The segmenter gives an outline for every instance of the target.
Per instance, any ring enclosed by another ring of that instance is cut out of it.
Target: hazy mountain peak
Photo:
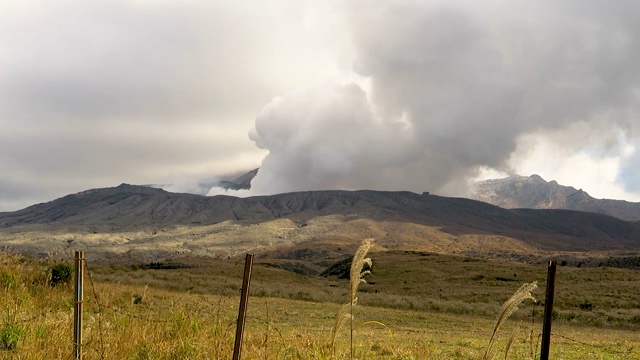
[[[546,182],[540,175],[535,174],[528,176],[514,175],[500,179],[494,179],[477,182],[474,186],[469,197],[473,199],[483,201],[505,208],[561,209],[584,211],[599,213],[614,216],[624,220],[633,221],[640,221],[640,203],[633,203],[621,200],[597,199],[590,196],[586,191],[569,186],[560,185],[554,180]]]

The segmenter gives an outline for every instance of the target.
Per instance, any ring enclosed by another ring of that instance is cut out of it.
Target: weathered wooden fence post
[[[241,354],[242,341],[246,317],[246,313],[247,303],[250,285],[250,280],[254,254],[246,254],[242,289],[237,322],[237,326],[234,347],[233,360],[240,360]]]
[[[548,360],[549,358],[551,334],[551,328],[553,313],[554,292],[556,268],[557,262],[554,260],[548,262],[548,272],[545,299],[545,304],[543,328],[540,360]]]
[[[74,360],[82,360],[82,320],[83,298],[84,257],[84,251],[75,251],[75,296],[74,319]]]

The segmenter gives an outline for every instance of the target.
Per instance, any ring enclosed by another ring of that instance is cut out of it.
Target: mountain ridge
[[[115,259],[132,262],[152,262],[188,256],[215,258],[235,256],[248,252],[261,253],[287,253],[291,251],[311,252],[322,258],[329,253],[348,253],[365,238],[374,238],[379,250],[427,251],[481,257],[513,258],[525,261],[549,257],[560,252],[569,260],[589,256],[595,252],[633,256],[640,250],[640,223],[629,222],[607,215],[567,210],[504,209],[481,201],[408,192],[359,190],[355,191],[332,190],[299,192],[242,198],[224,195],[208,196],[170,192],[152,187],[123,184],[116,187],[87,190],[14,212],[0,214],[0,246],[39,256],[83,249],[95,259]]]
[[[576,223],[571,223],[570,219],[582,217],[585,223],[614,223],[621,229],[634,228],[640,226],[607,216],[564,210],[548,210],[506,209],[475,200],[405,192],[361,190],[354,191],[332,190],[298,192],[242,198],[225,195],[206,196],[183,193],[173,193],[160,189],[136,185],[123,184],[112,188],[94,189],[68,195],[46,203],[34,205],[16,212],[0,214],[0,228],[28,225],[106,225],[125,229],[129,227],[191,225],[211,225],[225,221],[263,222],[286,217],[297,219],[332,214],[356,213],[360,216],[378,220],[395,218],[438,226],[461,226],[489,232],[504,231],[510,227],[532,230],[575,228],[559,232],[573,236],[586,232]],[[562,221],[554,219],[561,216]]]
[[[586,191],[569,186],[560,185],[557,181],[553,180],[547,182],[540,175],[534,174],[530,176],[514,175],[504,178],[479,181],[474,184],[468,198],[485,202],[504,208],[563,209],[598,213],[613,216],[628,221],[640,221],[640,203],[622,200],[604,199],[597,199],[590,196]],[[250,171],[233,180],[222,181],[214,186],[226,189],[251,189],[251,180],[257,175],[259,168]]]
[[[475,184],[470,196],[471,199],[482,201],[505,208],[559,209],[563,209],[598,213],[613,216],[628,221],[640,221],[640,203],[629,202],[624,200],[600,199],[593,198],[584,190],[558,184],[555,180],[546,181],[540,176],[535,174],[530,176],[513,175],[505,178],[480,181]]]

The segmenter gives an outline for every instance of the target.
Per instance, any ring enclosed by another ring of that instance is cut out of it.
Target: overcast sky
[[[525,1],[512,0],[360,1],[163,1],[159,0],[59,1],[0,1],[0,211],[10,211],[91,188],[132,184],[168,184],[171,191],[197,191],[198,184],[261,167],[250,195],[302,190],[335,189],[363,189],[429,191],[445,195],[465,195],[470,179],[534,174],[588,191],[592,196],[640,201],[640,2],[607,0]]]

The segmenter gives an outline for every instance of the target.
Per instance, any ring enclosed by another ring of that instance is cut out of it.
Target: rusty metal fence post
[[[246,317],[247,302],[250,285],[250,280],[254,254],[247,254],[246,256],[241,296],[238,314],[237,325],[233,355],[232,360],[240,360],[241,354],[242,341]]]
[[[74,318],[74,360],[82,360],[82,321],[83,299],[83,288],[84,266],[84,251],[75,251],[75,295]]]
[[[545,299],[544,321],[543,325],[541,351],[540,360],[548,360],[550,351],[551,329],[553,314],[553,309],[555,281],[556,268],[557,262],[555,261],[548,261],[548,272]]]

